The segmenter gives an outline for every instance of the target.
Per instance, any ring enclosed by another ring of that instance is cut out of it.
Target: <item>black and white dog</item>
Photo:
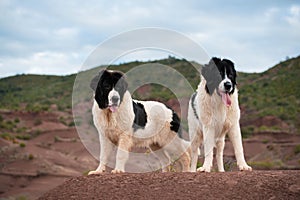
[[[202,143],[204,147],[204,162],[203,166],[197,169],[197,171],[206,172],[210,172],[213,164],[213,150],[216,146],[216,157],[218,169],[220,172],[224,172],[223,159],[223,153],[225,142],[225,137],[227,133],[233,145],[238,166],[240,170],[253,170],[245,161],[244,157],[241,134],[239,122],[240,116],[240,110],[238,100],[238,92],[236,86],[236,71],[234,67],[234,63],[227,59],[222,60],[214,57],[210,60],[209,64],[203,67],[201,73],[201,81],[196,92],[192,96],[189,103],[188,115],[189,133],[190,139],[192,142],[191,151],[191,171],[196,171],[196,168],[198,157],[198,148]]]
[[[128,84],[123,73],[117,71],[103,70],[93,79],[90,85],[94,92],[94,104],[92,110],[94,123],[99,133],[101,149],[100,154],[100,162],[98,168],[94,171],[90,171],[89,174],[97,174],[105,171],[105,166],[112,152],[111,145],[107,144],[111,142],[118,146],[115,169],[111,173],[119,173],[125,171],[125,164],[128,159],[130,151],[132,147],[145,147],[153,149],[158,146],[162,148],[165,153],[168,154],[170,159],[178,159],[178,162],[181,166],[182,171],[190,171],[190,155],[186,150],[189,143],[179,138],[178,134],[180,131],[180,120],[176,113],[161,103],[153,101],[141,101],[133,100],[127,88]],[[183,152],[176,158],[171,158],[174,154],[174,149]],[[175,146],[169,145],[170,143],[175,144]]]

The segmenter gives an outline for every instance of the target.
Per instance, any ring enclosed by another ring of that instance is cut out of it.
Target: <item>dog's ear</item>
[[[221,61],[221,59],[219,58],[213,57],[209,62],[208,64],[204,65],[204,67],[202,67],[201,73],[203,76],[207,81],[212,79],[213,78],[219,77],[218,76],[219,74],[217,66],[218,66]]]
[[[220,64],[221,60],[221,59],[214,57],[209,61],[209,63],[205,65],[202,69],[201,73],[204,78],[206,81],[206,91],[211,95],[212,95],[214,91],[218,86],[221,80],[221,76],[217,66]]]
[[[118,79],[118,81],[117,86],[122,89],[123,93],[124,92],[128,89],[128,84],[126,79],[126,75],[123,73],[119,71],[115,71],[114,73],[114,77],[115,75]]]
[[[221,59],[216,57],[214,57],[210,60],[209,65],[211,65],[218,66],[221,61]]]
[[[96,91],[98,84],[99,81],[102,75],[108,71],[104,70],[101,70],[91,81],[90,86],[93,91]]]
[[[231,60],[227,59],[223,59],[222,61],[226,63],[232,67],[234,70],[234,64]]]

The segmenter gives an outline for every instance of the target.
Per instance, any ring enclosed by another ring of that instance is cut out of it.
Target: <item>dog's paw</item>
[[[91,171],[87,174],[90,175],[100,174],[106,171],[104,170],[98,170],[100,171],[94,170],[96,171]]]
[[[209,167],[205,167],[203,166],[199,168],[198,167],[197,172],[210,172],[211,170],[211,168]]]
[[[115,169],[111,171],[111,173],[116,174],[120,173],[124,173],[124,171],[123,170]]]
[[[239,170],[242,171],[252,171],[252,169],[249,165],[245,164],[243,165],[239,165]]]

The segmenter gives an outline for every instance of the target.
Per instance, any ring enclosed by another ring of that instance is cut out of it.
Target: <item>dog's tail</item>
[[[201,151],[199,147],[197,152],[198,156],[200,156],[201,155]]]

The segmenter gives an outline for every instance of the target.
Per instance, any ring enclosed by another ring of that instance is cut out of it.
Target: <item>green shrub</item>
[[[15,118],[14,121],[15,123],[19,123],[20,122],[19,118]]]
[[[263,142],[261,143],[265,144],[269,143],[269,140],[267,139],[265,139],[261,141]]]
[[[61,116],[60,118],[59,116],[59,122],[65,125],[67,125],[66,119],[65,118]]]
[[[23,148],[27,146],[26,145],[25,143],[20,143],[19,146]]]
[[[21,133],[26,132],[27,128],[25,127],[21,127],[17,128],[16,132],[19,133]]]
[[[242,127],[241,129],[241,133],[243,138],[247,138],[251,136],[254,132],[255,131],[255,127],[253,126],[245,126],[247,127]]]
[[[1,132],[0,137],[6,140],[13,141],[15,138],[12,134],[8,133],[2,133]]]
[[[13,121],[9,120],[5,121],[7,120],[2,120],[4,121],[0,122],[0,128],[1,128],[12,131],[15,127],[16,129],[16,125]]]
[[[67,125],[70,127],[71,127],[75,126],[75,122],[73,121],[72,121]]]
[[[16,135],[17,140],[18,139],[25,140],[30,140],[31,139],[31,135],[29,134],[20,134]]]
[[[297,154],[299,154],[300,152],[300,144],[298,145],[296,145],[294,149],[294,153]]]
[[[28,155],[28,160],[33,160],[34,158],[35,157],[31,154]]]

